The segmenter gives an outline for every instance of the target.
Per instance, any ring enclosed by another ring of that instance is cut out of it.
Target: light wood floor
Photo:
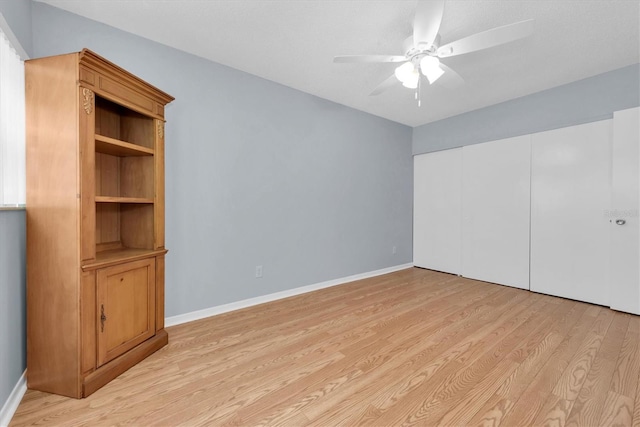
[[[400,271],[170,328],[170,344],[88,398],[76,400],[28,390],[11,425],[226,425],[354,426],[429,425],[536,425],[573,426],[640,425],[640,396],[637,389],[640,366],[640,317],[615,312],[606,308],[418,269]]]

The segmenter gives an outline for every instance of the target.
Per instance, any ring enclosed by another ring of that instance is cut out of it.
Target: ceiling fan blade
[[[463,54],[489,48],[529,36],[533,33],[534,25],[534,19],[527,20],[495,28],[479,33],[464,38],[442,46],[437,50],[437,55],[442,58]]]
[[[345,56],[338,56],[334,57],[333,62],[336,63],[385,63],[392,62],[390,63],[404,62],[408,60],[405,56],[393,55],[347,55]]]
[[[374,96],[378,95],[400,82],[396,78],[395,74],[393,74],[385,80],[374,89],[369,95],[370,96]]]
[[[448,89],[455,89],[465,84],[464,79],[456,72],[452,69],[441,62],[440,65],[441,69],[444,70],[444,73],[435,83],[439,84]]]
[[[414,19],[413,32],[413,43],[416,48],[420,44],[426,44],[425,49],[432,45],[438,34],[442,20],[444,9],[444,0],[418,0],[417,7]]]

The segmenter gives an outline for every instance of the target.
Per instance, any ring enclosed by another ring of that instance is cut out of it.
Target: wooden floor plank
[[[409,269],[268,303],[169,328],[171,343],[84,400],[77,400],[34,391],[27,391],[10,426],[45,425],[85,426],[92,425],[155,425],[214,426],[230,425],[336,426],[417,424],[422,425],[640,425],[638,378],[640,371],[640,318],[605,308],[417,268]]]
[[[577,397],[587,377],[587,375],[598,352],[613,318],[612,312],[608,311],[603,311],[600,317],[600,322],[596,321],[596,326],[587,336],[578,349],[575,356],[563,373],[562,377],[558,381],[553,390],[553,394],[567,400],[574,401]]]
[[[473,347],[472,343],[482,339],[494,329],[502,329],[502,322],[512,320],[512,316],[539,302],[538,298],[519,304],[516,301],[517,294],[511,301],[513,303],[498,309],[494,309],[477,316],[479,312],[441,329],[436,334],[421,339],[422,351],[408,355],[396,363],[385,366],[372,372],[370,380],[363,382],[360,389],[334,394],[314,408],[304,409],[314,425],[335,425],[339,424],[350,425],[356,422],[362,415],[359,409],[363,407],[362,398],[379,408],[386,409],[388,404],[396,401],[427,380],[433,380],[433,375],[458,356]],[[408,372],[398,378],[398,371]],[[458,369],[461,365],[456,363],[453,368]],[[469,311],[467,307],[461,314]]]
[[[296,383],[289,384],[272,393],[265,394],[244,407],[235,415],[219,413],[209,421],[216,423],[231,422],[244,424],[255,423],[275,406],[302,394],[302,403],[294,405],[298,408],[305,406],[326,394],[327,382],[333,392],[344,383],[345,375],[353,382],[366,371],[371,369],[372,360],[382,361],[393,354],[386,352],[384,339],[397,332],[397,328],[404,325],[386,318],[380,320],[377,326],[378,334],[376,340],[365,340],[353,343],[348,347],[340,350],[341,353],[349,357],[342,362],[331,365],[314,375],[309,376]],[[494,289],[484,288],[486,296],[478,301],[483,301],[496,293]],[[445,318],[445,322],[451,317],[460,318],[460,310]],[[423,326],[422,330],[417,329],[413,333],[424,335],[425,330]],[[395,347],[405,352],[409,349],[395,345]],[[416,343],[417,339],[411,337],[410,341]],[[344,371],[352,368],[356,367],[356,371]],[[290,404],[282,404],[283,408],[288,408]],[[415,318],[420,319],[417,313],[413,313]],[[410,320],[405,318],[405,324]],[[317,385],[319,389],[312,389]]]
[[[380,425],[434,425],[446,412],[449,405],[461,398],[471,386],[486,376],[489,372],[498,371],[506,365],[502,360],[508,355],[526,344],[528,335],[534,333],[540,328],[552,323],[553,319],[551,315],[558,306],[547,304],[523,319],[514,329],[506,329],[508,334],[497,339],[490,339],[483,342],[481,346],[476,346],[470,353],[472,357],[462,357],[458,360],[454,359],[464,369],[458,369],[444,378],[423,383],[421,386],[412,391],[411,395],[389,408],[376,422]]]
[[[526,387],[524,390],[518,390],[510,391],[508,395],[514,403],[513,407],[502,420],[507,425],[517,424],[526,425],[532,424],[540,412],[544,412],[543,416],[555,406],[554,398],[565,399],[565,395],[553,395],[554,389],[558,388],[565,392],[565,383],[572,385],[576,396],[577,381],[581,387],[584,377],[570,378],[570,372],[576,372],[583,373],[575,367],[580,367],[584,365],[576,363],[583,355],[583,348],[591,348],[594,340],[593,336],[602,333],[602,328],[607,328],[611,321],[610,311],[594,306],[596,310],[588,309],[568,334],[552,355]],[[594,319],[590,314],[599,313]],[[557,385],[563,380],[562,386]]]
[[[234,408],[233,406],[225,411],[219,411],[210,421],[220,423],[241,417],[253,417],[258,415],[261,411],[267,411],[271,406],[276,405],[281,401],[285,400],[293,394],[303,392],[311,387],[315,384],[314,378],[319,378],[323,381],[333,373],[340,372],[341,364],[334,364],[316,375],[305,378],[303,382],[297,383],[279,384],[279,389],[274,391],[264,388],[262,389],[263,394],[258,396],[253,393],[251,401],[245,401],[243,409],[239,414],[232,415]],[[360,351],[367,349],[367,345],[377,348],[384,347],[382,339],[388,335],[386,329],[388,328],[393,329],[393,323],[387,321],[387,318],[381,318],[377,325],[386,324],[385,333],[379,335],[376,341],[368,342],[365,340],[358,342],[355,340],[339,339],[337,343],[350,344],[345,348],[334,348],[344,354],[348,355],[352,352],[348,349],[353,346]],[[435,301],[431,299],[429,304],[425,304],[418,308],[413,313],[409,313],[416,317],[417,323],[422,319],[416,313],[424,309],[426,313],[430,312],[429,305]],[[488,298],[495,293],[495,289],[486,288],[484,291]],[[320,343],[322,349],[327,351],[332,350],[326,344]],[[449,301],[443,301],[442,306],[447,307],[453,306]],[[415,330],[416,334],[428,332],[428,328],[421,330]],[[344,366],[350,367],[354,363],[347,361]],[[371,315],[367,320],[369,321],[363,325],[370,326]],[[459,316],[459,310],[454,310],[455,317]],[[367,356],[368,359],[374,356]]]
[[[564,390],[565,394],[559,394],[558,389],[561,379],[534,421],[534,424],[542,425],[559,422],[563,425],[576,427],[588,425],[598,425],[599,418],[606,400],[609,387],[611,383],[616,361],[630,320],[626,315],[621,316],[615,316],[597,350],[592,345],[588,347],[586,343],[578,352],[582,357],[575,357],[573,367],[569,366],[563,376],[564,381],[570,374],[574,381],[568,391]],[[587,363],[593,354],[595,354],[592,363]],[[579,389],[579,393],[575,394],[572,389]]]
[[[617,361],[611,384],[611,391],[628,397],[634,399],[638,385],[638,379],[640,376],[640,331],[637,323],[638,317],[629,315],[629,324]]]
[[[552,394],[546,401],[543,408],[538,414],[532,425],[537,426],[566,426],[567,421],[574,405],[574,401],[559,397]]]
[[[507,399],[502,399],[498,398],[495,402],[490,404],[484,412],[479,412],[467,425],[487,427],[496,427],[503,425],[502,421],[504,417],[510,410],[514,403]]]
[[[588,373],[585,381],[572,407],[570,416],[567,420],[566,426],[577,427],[588,425],[598,425],[604,407],[608,397],[608,393],[615,371],[616,365],[629,324],[629,316],[615,316],[609,328],[602,344]]]
[[[605,427],[612,426],[624,427],[626,426],[630,427],[637,424],[633,423],[633,409],[634,403],[632,399],[609,390],[607,398],[602,411],[600,419],[597,425]]]
[[[460,417],[458,422],[462,425],[480,425],[488,423],[499,425],[513,407],[515,401],[531,384],[533,380],[540,372],[542,368],[549,360],[563,342],[567,334],[585,315],[588,305],[567,300],[560,300],[564,307],[565,315],[549,329],[549,334],[538,345],[534,350],[527,354],[520,364],[512,375],[505,380],[491,397],[481,402],[482,405],[471,419]]]

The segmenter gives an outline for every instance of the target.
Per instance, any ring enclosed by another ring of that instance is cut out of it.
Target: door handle
[[[616,225],[622,225],[626,224],[626,221],[623,219],[618,219],[615,221]]]
[[[101,308],[101,314],[100,318],[101,328],[101,332],[104,332],[104,325],[107,318],[104,312],[104,306],[102,303]]]

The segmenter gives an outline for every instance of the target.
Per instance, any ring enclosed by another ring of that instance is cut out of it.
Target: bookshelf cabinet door
[[[121,355],[154,335],[156,331],[155,322],[156,315],[155,310],[156,287],[155,282],[155,258],[150,258],[105,268],[97,271],[97,314],[98,356],[97,365],[100,366]]]

